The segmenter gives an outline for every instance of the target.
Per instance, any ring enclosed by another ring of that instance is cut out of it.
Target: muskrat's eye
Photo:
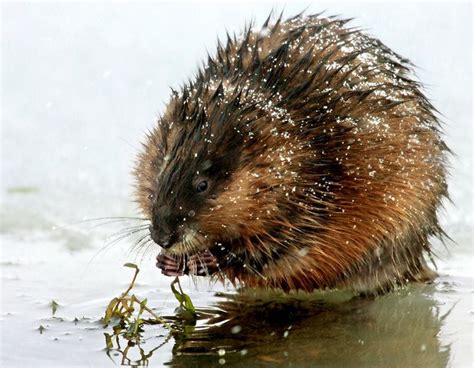
[[[208,182],[204,180],[200,182],[199,182],[196,187],[196,191],[200,193],[200,192],[204,192],[208,187]]]

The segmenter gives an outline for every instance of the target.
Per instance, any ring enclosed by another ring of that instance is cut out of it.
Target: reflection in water
[[[440,315],[438,306],[432,296],[434,286],[413,285],[406,289],[374,299],[358,298],[339,292],[288,295],[276,292],[248,290],[238,294],[221,294],[222,300],[211,309],[200,310],[200,317],[195,326],[177,323],[181,332],[173,335],[174,343],[172,360],[167,363],[159,353],[159,345],[165,343],[165,335],[153,342],[146,340],[146,346],[129,346],[119,350],[125,357],[120,363],[128,365],[165,364],[172,367],[213,366],[238,364],[246,367],[279,366],[311,367],[316,366],[335,366],[446,367],[449,361],[450,346],[442,346],[438,337],[445,317]],[[133,362],[127,356],[131,348],[141,352]]]
[[[140,343],[136,343],[126,339],[121,335],[109,335],[108,333],[104,333],[106,341],[106,353],[110,359],[114,362],[117,360],[113,358],[118,356],[120,365],[137,367],[148,366],[153,355],[158,349],[167,343],[172,336],[170,333],[166,336],[161,335],[153,338],[143,339],[148,343],[144,346]],[[157,340],[156,344],[153,340]],[[154,356],[157,360],[158,356]]]

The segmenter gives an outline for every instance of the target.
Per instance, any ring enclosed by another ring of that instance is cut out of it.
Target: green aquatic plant
[[[38,330],[40,334],[44,334],[43,333],[46,329],[47,328],[42,325],[40,325],[37,330]]]
[[[143,332],[143,324],[161,324],[170,331],[174,330],[172,326],[163,318],[155,313],[147,304],[147,299],[140,300],[135,294],[130,294],[135,284],[140,269],[134,264],[127,262],[124,266],[135,270],[131,283],[125,291],[118,297],[113,298],[109,303],[106,309],[102,322],[106,327],[113,322],[113,327],[114,335],[121,335],[127,339],[137,342],[140,338],[140,333]]]
[[[104,316],[101,321],[104,327],[112,326],[112,333],[104,333],[107,355],[112,358],[109,353],[113,351],[119,353],[122,357],[122,364],[130,365],[132,362],[128,356],[131,348],[139,354],[140,359],[134,363],[141,365],[147,365],[149,359],[155,350],[167,343],[172,336],[179,336],[184,334],[188,331],[187,327],[194,325],[197,318],[197,313],[195,308],[189,295],[185,294],[180,284],[178,276],[171,284],[171,290],[180,304],[176,310],[176,316],[170,317],[163,317],[157,314],[148,304],[147,298],[142,300],[134,294],[131,293],[134,287],[140,269],[135,264],[127,263],[124,266],[135,270],[132,280],[126,290],[117,297],[113,298],[108,304]],[[143,334],[145,331],[145,325],[154,325],[159,323],[166,328],[169,332],[162,343],[158,346],[147,352],[141,347]],[[122,348],[121,340],[125,342],[125,346]]]
[[[173,293],[175,297],[178,301],[180,305],[177,310],[178,314],[182,317],[187,321],[195,322],[197,315],[196,310],[189,295],[184,293],[179,281],[179,277],[176,277],[170,286]],[[174,286],[177,285],[178,289]]]
[[[54,300],[52,300],[50,304],[51,309],[52,311],[52,315],[54,316],[56,312],[59,307],[59,304]]]
[[[131,283],[121,295],[112,299],[108,304],[102,322],[105,327],[112,325],[113,335],[122,337],[135,343],[139,342],[144,329],[144,324],[160,324],[173,334],[179,331],[176,325],[172,324],[163,317],[160,316],[148,306],[148,300],[139,298],[134,294],[130,294],[134,286],[140,269],[135,264],[127,263],[124,266],[135,270]],[[196,310],[189,295],[185,294],[180,284],[178,276],[171,284],[171,289],[179,304],[177,311],[177,319],[184,320],[187,324],[195,322],[197,317]],[[112,335],[105,333],[107,349],[112,347]],[[52,308],[57,308],[57,304]]]

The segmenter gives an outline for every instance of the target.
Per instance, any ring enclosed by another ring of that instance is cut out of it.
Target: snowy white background
[[[76,3],[2,3],[1,26],[1,213],[0,236],[3,262],[17,262],[20,269],[2,268],[2,311],[19,306],[13,301],[19,286],[8,286],[9,277],[14,274],[21,281],[25,265],[61,264],[66,273],[57,279],[68,280],[68,273],[78,269],[71,258],[57,251],[58,243],[75,252],[86,246],[95,249],[102,245],[104,233],[92,237],[88,231],[69,225],[81,219],[106,216],[137,215],[131,199],[131,168],[145,129],[152,127],[167,100],[170,86],[175,88],[192,75],[207,51],[214,51],[217,35],[223,37],[226,30],[239,32],[245,22],[253,18],[261,24],[275,4],[269,2],[161,3],[110,3],[80,2]],[[310,5],[308,12],[318,12],[327,8],[327,13],[356,18],[352,24],[362,27],[418,66],[417,77],[427,85],[426,92],[443,116],[447,142],[455,154],[451,159],[450,191],[453,203],[447,203],[441,219],[448,233],[456,242],[449,255],[443,253],[442,272],[464,279],[472,292],[460,295],[462,308],[446,328],[445,334],[460,334],[452,348],[453,366],[465,366],[470,358],[469,347],[472,342],[473,183],[472,62],[472,5],[468,2],[380,2],[348,3],[307,1],[289,3],[284,6],[286,15],[295,14]],[[107,278],[107,268],[96,269],[97,278]],[[82,290],[75,295],[70,291],[70,299],[77,300],[87,291]],[[20,187],[33,188],[29,194],[14,192]],[[25,281],[23,288],[31,291],[33,285]],[[44,302],[53,297],[45,290]],[[49,282],[46,274],[42,274],[45,284]],[[63,229],[59,234],[52,231],[58,228]],[[275,5],[280,11],[283,3]]]

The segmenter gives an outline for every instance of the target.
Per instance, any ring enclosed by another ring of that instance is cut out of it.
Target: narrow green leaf
[[[184,299],[182,294],[176,289],[175,284],[180,282],[177,276],[174,281],[170,284],[173,293],[175,297],[181,305],[184,303]]]
[[[186,294],[183,294],[184,298],[184,305],[185,309],[194,314],[196,313],[195,308],[190,297]]]
[[[113,298],[109,303],[106,309],[105,315],[103,320],[103,324],[105,325],[109,323],[113,315],[113,313],[118,303],[118,298]]]
[[[190,297],[182,291],[181,285],[180,285],[178,276],[171,284],[171,288],[173,293],[180,304],[180,307],[191,314],[194,319],[195,319],[196,313],[195,308]],[[177,283],[179,290],[175,286]]]

